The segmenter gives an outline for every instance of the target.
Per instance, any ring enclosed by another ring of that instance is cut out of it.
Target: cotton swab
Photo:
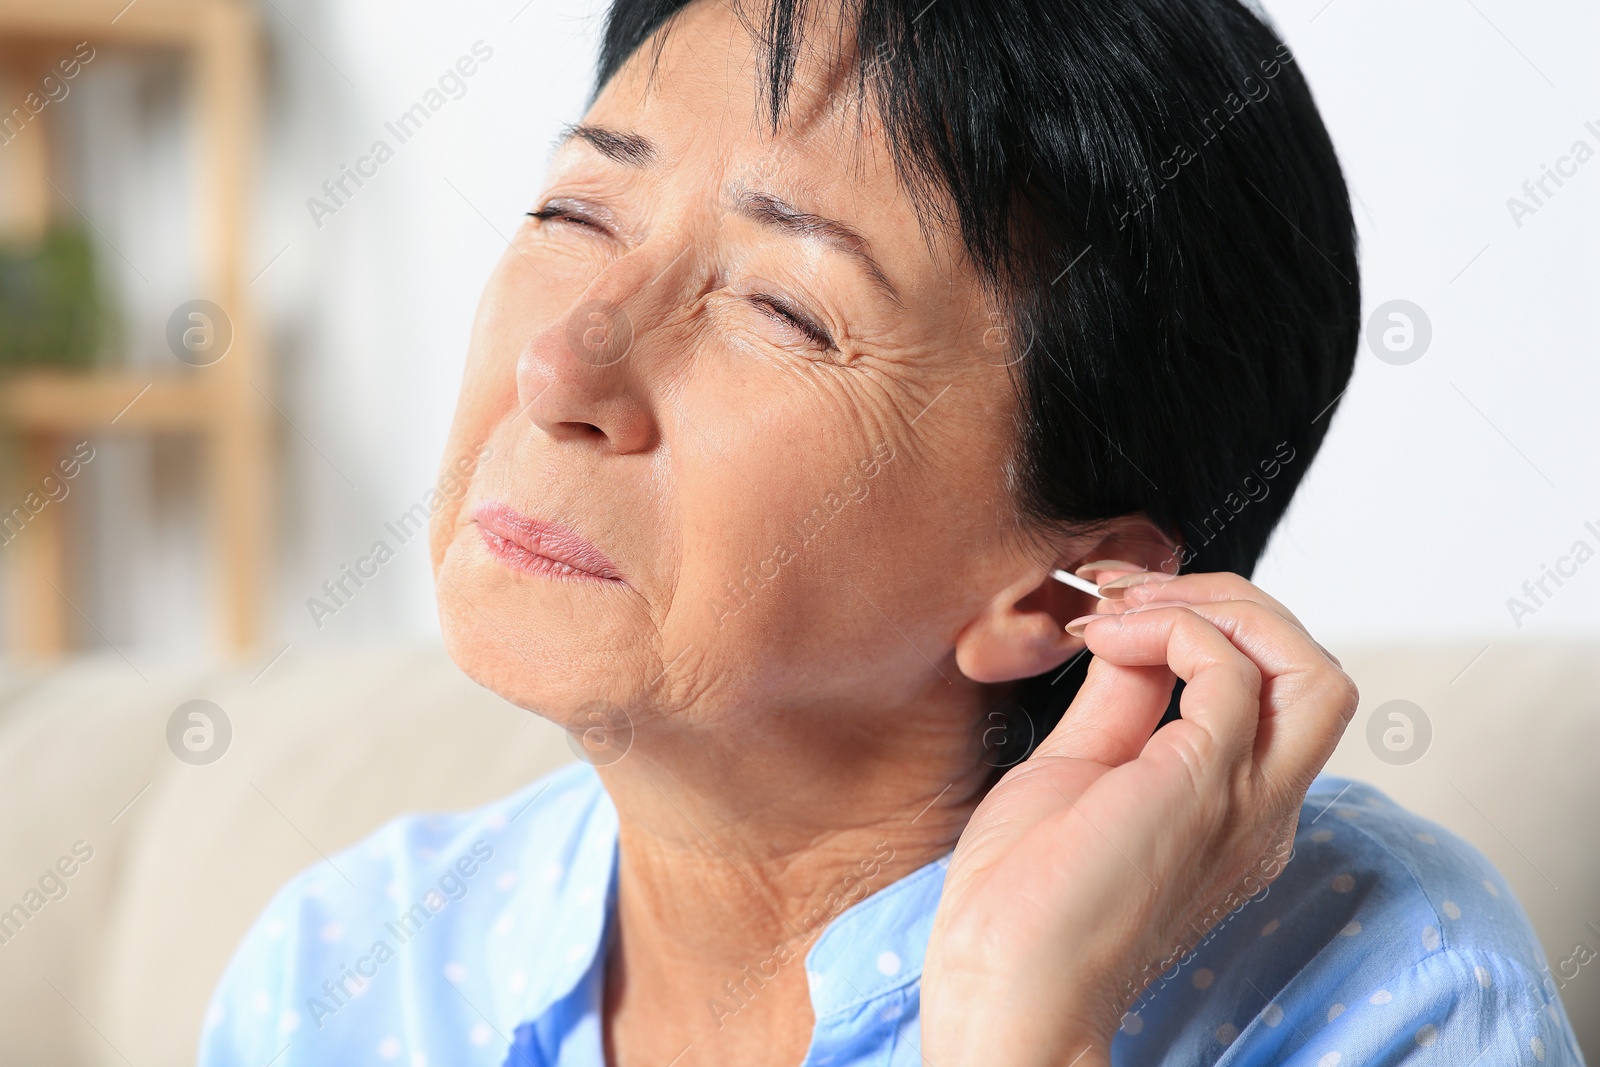
[[[1098,585],[1064,570],[1056,569],[1051,572],[1051,577],[1073,588],[1098,598],[1102,595]]]

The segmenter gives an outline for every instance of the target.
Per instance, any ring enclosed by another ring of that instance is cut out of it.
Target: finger
[[[1211,622],[1236,648],[1253,662],[1268,681],[1287,675],[1296,675],[1324,667],[1333,668],[1334,664],[1323,649],[1303,629],[1268,606],[1252,600],[1169,601],[1164,598],[1125,612],[1123,616],[1140,614],[1168,606],[1183,606]]]
[[[1161,571],[1151,572],[1144,566],[1138,563],[1122,560],[1108,559],[1089,562],[1080,565],[1072,572],[1078,577],[1100,584],[1134,574],[1149,573],[1165,573]]]
[[[1175,676],[1166,666],[1128,667],[1097,658],[1091,661],[1086,678],[1060,721],[1035,751],[1036,756],[1086,759],[1112,767],[1136,758],[1169,705]]]
[[[1240,575],[1227,572],[1203,572],[1185,575],[1173,575],[1149,571],[1127,574],[1101,583],[1102,594],[1109,600],[1119,600],[1130,607],[1141,607],[1161,601],[1200,603],[1216,601],[1251,601],[1269,608],[1304,630],[1303,624],[1286,606]]]
[[[1236,755],[1250,753],[1260,712],[1261,670],[1210,621],[1186,607],[1168,605],[1122,614],[1098,616],[1087,623],[1082,635],[1095,656],[1113,664],[1132,667],[1166,665],[1187,684],[1179,705],[1184,719],[1205,731],[1217,746]]]
[[[1252,601],[1223,601],[1188,605],[1188,610],[1207,620],[1256,666],[1262,677],[1260,715],[1254,746],[1256,763],[1264,774],[1283,783],[1308,784],[1332,753],[1356,708],[1357,693],[1353,684],[1337,663],[1305,632],[1265,606]]]

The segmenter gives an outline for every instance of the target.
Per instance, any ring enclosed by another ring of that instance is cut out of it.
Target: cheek
[[[909,467],[918,451],[891,395],[833,367],[819,373],[779,362],[717,368],[700,371],[679,395],[672,478],[682,519],[680,572],[664,631],[670,648],[695,647],[702,667],[728,677],[747,675],[759,664],[762,684],[793,692],[866,694],[890,677],[926,672],[928,665],[911,642],[934,650],[949,626],[924,600],[939,587],[919,577],[927,566],[943,566],[936,553],[943,534],[926,529],[926,496],[910,490],[927,480]],[[913,561],[907,546],[931,532],[933,552]]]

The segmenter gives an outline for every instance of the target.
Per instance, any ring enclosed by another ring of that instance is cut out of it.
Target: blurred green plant
[[[84,230],[58,224],[37,241],[6,241],[0,244],[0,369],[40,366],[79,369],[92,365],[100,355],[110,329],[108,308],[99,287],[94,250]]]

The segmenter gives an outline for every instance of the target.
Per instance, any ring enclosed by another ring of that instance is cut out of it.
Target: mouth
[[[612,563],[596,546],[571,530],[524,515],[500,503],[491,501],[478,504],[474,513],[481,537],[490,554],[514,569],[548,578],[585,581],[622,581],[622,576]]]

